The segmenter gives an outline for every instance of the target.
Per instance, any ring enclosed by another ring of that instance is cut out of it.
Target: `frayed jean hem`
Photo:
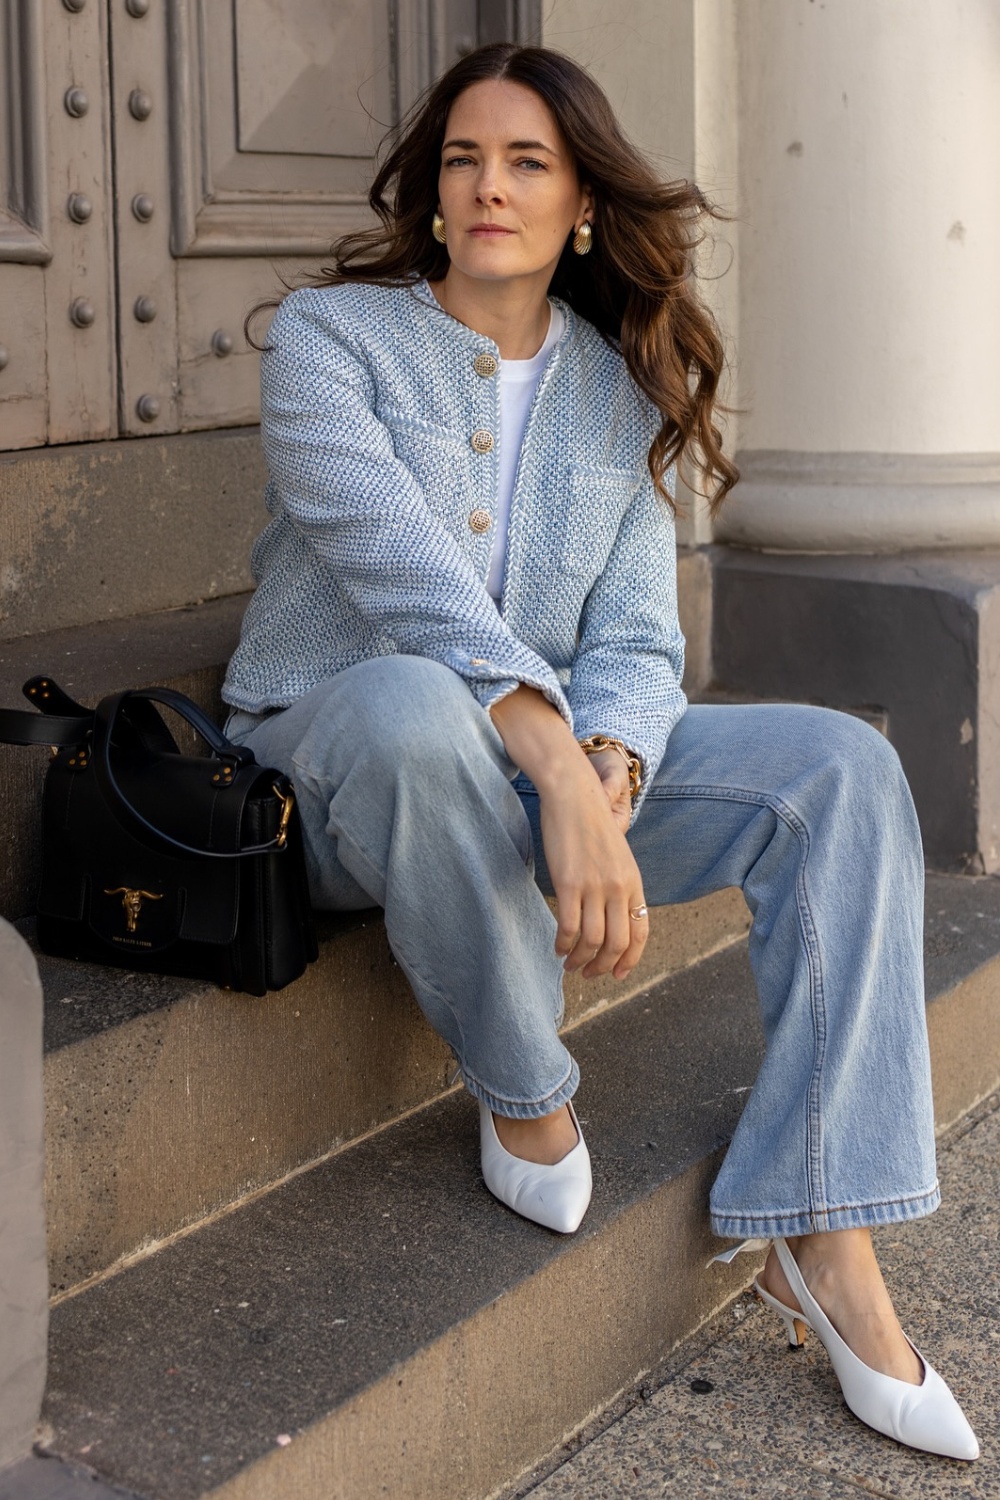
[[[571,1058],[568,1073],[553,1091],[538,1100],[511,1100],[492,1092],[466,1070],[461,1068],[462,1080],[468,1092],[479,1101],[489,1106],[494,1114],[504,1117],[522,1119],[540,1118],[555,1112],[570,1100],[578,1089],[580,1076],[578,1064]]]
[[[722,1214],[710,1210],[711,1230],[716,1237],[727,1239],[769,1239],[856,1228],[872,1228],[911,1221],[931,1214],[939,1207],[941,1200],[940,1186],[936,1181],[930,1189],[906,1198],[882,1202],[841,1206],[820,1211],[808,1210],[769,1215],[764,1214],[752,1215]]]

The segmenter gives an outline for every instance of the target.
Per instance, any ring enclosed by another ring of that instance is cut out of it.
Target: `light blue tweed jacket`
[[[634,384],[620,355],[564,303],[565,330],[548,358],[529,416],[512,502],[503,594],[499,610],[485,588],[494,531],[495,510],[500,431],[496,345],[444,313],[426,283],[390,288],[361,284],[295,291],[275,314],[262,363],[262,441],[270,475],[265,497],[272,519],[253,547],[252,568],[258,582],[222,692],[230,705],[253,713],[287,705],[324,679],[361,660],[398,652],[443,662],[461,676],[484,708],[525,682],[543,691],[581,738],[597,732],[619,736],[642,757],[646,785],[687,702],[680,687],[684,645],[677,618],[673,516],[649,478],[645,457],[659,421],[654,407]]]

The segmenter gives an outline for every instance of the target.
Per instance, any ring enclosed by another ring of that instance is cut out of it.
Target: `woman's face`
[[[473,279],[495,281],[521,277],[544,277],[546,287],[570,234],[592,215],[591,193],[579,183],[575,161],[548,105],[530,87],[511,81],[485,80],[469,86],[453,103],[447,119],[439,180],[440,211],[445,221],[448,252],[454,269]]]

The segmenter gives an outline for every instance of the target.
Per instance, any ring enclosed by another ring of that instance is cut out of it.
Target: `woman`
[[[921,971],[922,875],[917,823],[895,754],[877,733],[848,716],[802,707],[686,707],[674,580],[673,461],[696,453],[719,501],[736,478],[711,421],[723,352],[693,287],[692,260],[698,219],[711,211],[690,184],[662,185],[624,139],[597,84],[569,60],[545,50],[496,45],[467,56],[432,89],[390,154],[371,191],[380,226],[342,241],[323,285],[291,294],[277,311],[261,366],[270,523],[254,548],[256,591],[226,683],[231,733],[295,778],[317,906],[383,906],[389,940],[429,1021],[456,1052],[466,1086],[480,1103],[483,1175],[491,1192],[518,1212],[563,1233],[578,1227],[591,1194],[590,1160],[571,1104],[579,1071],[558,1036],[564,970],[625,978],[648,940],[647,903],[682,902],[739,883],[754,915],[750,944],[768,1044],[765,1063],[710,1197],[714,1233],[774,1240],[758,1289],[797,1337],[808,1323],[829,1349],[849,1403],[864,1421],[918,1448],[973,1459],[977,1442],[948,1389],[902,1334],[873,1255],[869,1228],[928,1214],[938,1205]]]

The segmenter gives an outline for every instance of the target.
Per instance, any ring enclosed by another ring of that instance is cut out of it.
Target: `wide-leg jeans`
[[[741,886],[752,916],[750,952],[766,1038],[766,1056],[711,1194],[712,1230],[722,1237],[769,1237],[903,1221],[931,1212],[938,1203],[922,967],[923,874],[919,828],[898,759],[885,738],[855,717],[806,705],[691,706],[676,727],[629,836],[650,905],[686,902],[728,886]],[[391,656],[359,663],[316,687],[287,709],[262,719],[235,713],[229,732],[293,778],[303,820],[314,903],[329,910],[383,907],[388,940],[428,1020],[454,1051],[467,1089],[499,1114],[536,1118],[562,1105],[578,1088],[578,1068],[557,1032],[562,1016],[562,965],[554,951],[555,921],[543,895],[552,893],[539,830],[538,793],[511,763],[489,715],[452,670],[423,658]]]

